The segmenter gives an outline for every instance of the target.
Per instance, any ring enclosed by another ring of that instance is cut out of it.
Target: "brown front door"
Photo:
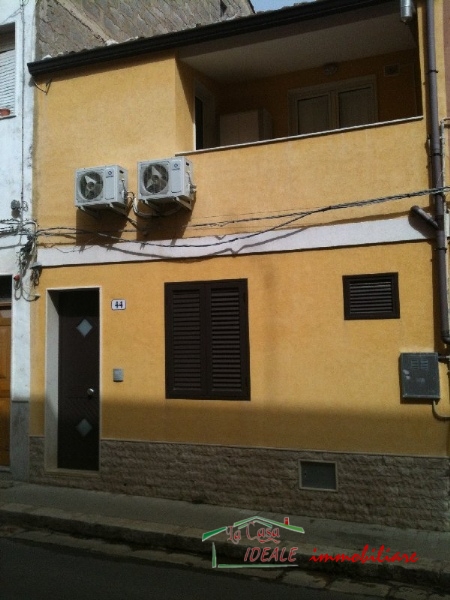
[[[59,327],[59,385],[58,408],[58,468],[85,470],[97,470],[99,463],[99,295],[98,290],[87,289],[59,292],[58,297]]]
[[[0,466],[9,466],[10,430],[10,374],[11,352],[11,306],[9,302],[0,302]]]

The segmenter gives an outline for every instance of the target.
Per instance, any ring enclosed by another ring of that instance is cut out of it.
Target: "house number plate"
[[[111,301],[111,306],[112,310],[125,310],[126,308],[126,300],[122,299],[115,299]]]

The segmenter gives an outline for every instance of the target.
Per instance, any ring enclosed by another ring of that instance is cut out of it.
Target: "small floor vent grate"
[[[316,490],[337,491],[337,471],[335,462],[315,461],[299,460],[299,471],[300,489]]]

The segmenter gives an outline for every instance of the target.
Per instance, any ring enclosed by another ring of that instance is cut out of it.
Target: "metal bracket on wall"
[[[100,214],[99,216],[98,211],[95,211],[83,206],[79,206],[78,209],[84,212],[90,216],[96,219],[98,219],[100,218]]]

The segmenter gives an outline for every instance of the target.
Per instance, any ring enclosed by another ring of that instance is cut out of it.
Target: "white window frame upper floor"
[[[10,116],[16,115],[16,56],[15,29],[14,25],[0,26],[0,119]]]
[[[289,94],[289,131],[291,136],[317,133],[356,126],[366,125],[377,122],[378,115],[376,81],[375,75],[336,82],[291,90]],[[360,99],[364,105],[364,114],[356,114],[357,101],[355,102],[354,115],[350,114],[352,109],[349,103],[346,108],[344,104],[345,94],[348,100],[354,92],[356,101],[356,94],[361,93]],[[304,101],[304,108],[303,123],[300,122],[300,105]]]

